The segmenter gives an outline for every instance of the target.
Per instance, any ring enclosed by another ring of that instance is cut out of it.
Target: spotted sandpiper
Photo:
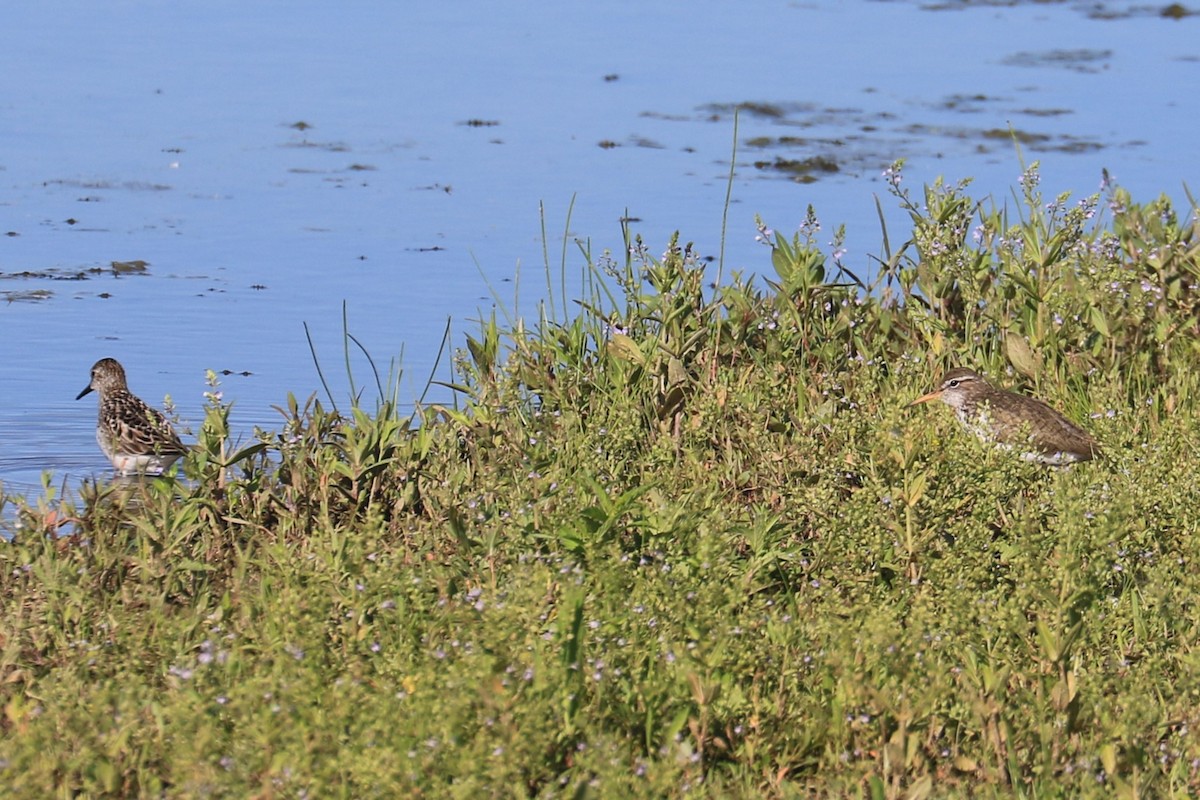
[[[75,399],[79,399],[93,391],[99,392],[99,410],[96,438],[101,449],[120,475],[140,473],[160,474],[188,450],[160,412],[150,407],[128,389],[125,372],[120,363],[110,358],[103,358],[92,366],[90,383]]]
[[[1019,449],[1025,459],[1048,465],[1060,466],[1091,459],[1101,454],[1099,446],[1091,435],[1040,400],[996,388],[976,372],[965,368],[955,368],[945,374],[936,389],[917,398],[909,407],[937,399],[953,408],[962,425],[985,442],[992,442],[1007,449]]]

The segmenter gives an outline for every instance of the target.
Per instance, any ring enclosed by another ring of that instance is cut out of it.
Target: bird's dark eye
[[[949,387],[951,388],[955,388],[959,385],[960,381],[958,379],[954,379],[949,382]]]

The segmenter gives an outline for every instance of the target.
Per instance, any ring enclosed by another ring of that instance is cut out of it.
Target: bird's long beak
[[[80,399],[88,394],[94,390],[90,384],[76,396],[76,400]]]
[[[925,394],[915,400],[908,405],[909,408],[940,398],[943,390],[939,389]]]

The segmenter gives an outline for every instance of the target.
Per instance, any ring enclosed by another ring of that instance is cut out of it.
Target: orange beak
[[[925,394],[915,400],[908,405],[909,408],[940,398],[943,390],[939,389]]]

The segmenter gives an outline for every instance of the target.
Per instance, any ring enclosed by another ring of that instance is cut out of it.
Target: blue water
[[[493,305],[489,284],[508,301],[520,287],[523,313],[532,313],[543,285],[542,206],[555,277],[572,200],[569,238],[590,240],[594,252],[621,246],[619,219],[627,213],[655,252],[677,228],[704,253],[718,256],[736,102],[775,103],[783,116],[741,115],[724,269],[769,272],[767,253],[755,240],[754,214],[790,233],[814,203],[827,235],[847,223],[847,266],[866,274],[881,245],[874,195],[883,196],[893,240],[905,234],[905,215],[887,200],[880,174],[895,158],[908,158],[907,183],[974,176],[973,193],[1006,199],[1022,168],[1012,144],[982,134],[1011,127],[1049,137],[1023,154],[1040,162],[1045,193],[1094,193],[1105,167],[1141,201],[1199,186],[1190,91],[1200,76],[1200,18],[1168,20],[1129,4],[1106,6],[1116,18],[1091,17],[1092,3],[924,6],[914,2],[590,3],[207,2],[64,2],[12,5],[0,31],[0,225],[0,337],[0,480],[9,493],[35,490],[45,469],[66,484],[107,470],[93,437],[95,399],[74,400],[95,360],[110,355],[125,363],[133,390],[157,406],[169,393],[185,423],[199,423],[207,369],[232,371],[221,386],[240,431],[277,421],[271,405],[321,389],[302,326],[307,322],[338,401],[347,389],[341,362],[343,302],[352,331],[384,366],[403,351],[402,398],[412,400],[425,384],[448,318],[457,343]],[[804,185],[754,163],[821,156],[837,160],[839,171]],[[144,274],[113,275],[110,261],[148,261]],[[567,275],[576,276],[581,258],[570,244]]]

